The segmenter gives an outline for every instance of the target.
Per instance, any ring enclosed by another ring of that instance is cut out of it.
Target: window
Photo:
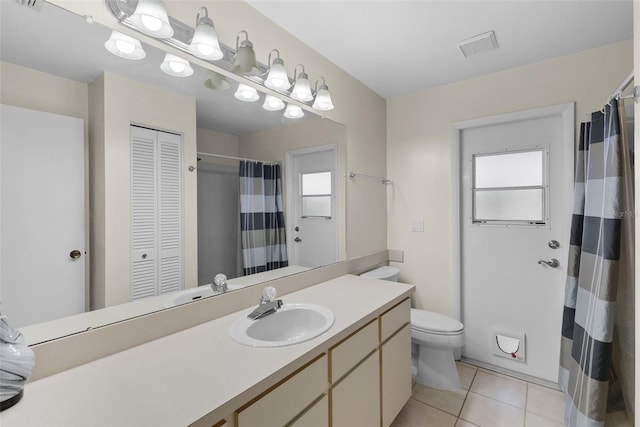
[[[536,225],[544,225],[546,221],[546,149],[536,149],[527,151],[478,154],[473,156],[473,223],[516,223]]]
[[[329,219],[332,215],[331,197],[332,193],[332,179],[331,172],[316,172],[312,173],[301,173],[301,198],[302,208],[301,210],[303,218],[320,217]]]

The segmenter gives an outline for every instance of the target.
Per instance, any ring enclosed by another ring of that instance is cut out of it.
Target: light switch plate
[[[411,231],[414,232],[424,232],[424,220],[422,219],[413,219],[411,225]]]

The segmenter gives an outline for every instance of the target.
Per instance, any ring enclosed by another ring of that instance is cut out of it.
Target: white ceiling
[[[397,0],[375,1],[316,1],[293,1],[249,0],[250,5],[385,98],[389,98],[581,51],[632,38],[632,0],[568,0],[438,1],[403,1]],[[494,29],[500,47],[465,59],[456,46],[456,42]]]

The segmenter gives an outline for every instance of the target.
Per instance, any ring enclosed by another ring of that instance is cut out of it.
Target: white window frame
[[[471,161],[472,163],[472,186],[471,190],[472,204],[472,212],[471,223],[475,226],[509,226],[538,227],[545,227],[549,225],[549,145],[541,145],[539,146],[514,150],[508,149],[497,151],[496,150],[473,153]],[[520,186],[506,187],[476,188],[476,158],[481,157],[514,154],[527,152],[542,152],[542,185],[538,186]],[[526,189],[542,189],[542,220],[514,220],[480,219],[476,217],[476,194],[478,190],[483,191],[527,190]]]
[[[298,200],[301,216],[301,218],[308,219],[332,219],[334,210],[333,202],[334,200],[334,196],[333,192],[335,187],[334,182],[334,175],[331,169],[326,170],[322,170],[310,172],[300,172],[299,179],[299,189],[300,187],[299,202]],[[322,194],[306,195],[302,194],[303,190],[303,175],[312,174],[317,174],[320,173],[330,173],[331,189],[331,193],[326,194]],[[302,215],[304,205],[303,202],[304,198],[314,198],[316,197],[329,197],[331,205],[330,209],[331,215],[327,216],[319,216],[315,215],[309,216]]]

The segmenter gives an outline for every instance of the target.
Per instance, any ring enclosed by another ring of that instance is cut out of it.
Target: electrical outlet
[[[424,232],[424,220],[422,219],[415,219],[417,220],[412,220],[411,227],[411,231],[414,232]]]

